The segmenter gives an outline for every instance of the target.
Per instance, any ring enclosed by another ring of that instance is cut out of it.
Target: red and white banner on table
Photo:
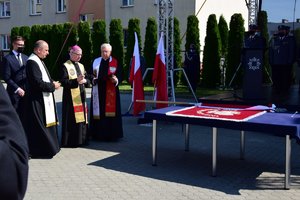
[[[193,107],[189,107],[173,111],[167,112],[166,115],[171,116],[176,116],[194,118],[215,119],[219,120],[234,121],[239,122],[248,120],[261,115],[265,113],[267,111],[263,110],[243,109],[237,109],[219,108],[207,107],[191,106]]]

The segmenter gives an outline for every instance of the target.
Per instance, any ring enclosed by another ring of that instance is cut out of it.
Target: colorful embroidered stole
[[[58,124],[55,107],[54,97],[52,92],[42,92],[43,95],[44,107],[46,123],[46,127],[48,127],[53,126]],[[37,63],[42,74],[42,80],[49,83],[51,82],[50,77],[48,74],[47,70],[42,62],[38,56],[34,54],[31,54],[28,59],[28,60],[32,60],[36,62]]]
[[[115,117],[116,115],[116,88],[114,83],[112,83],[109,77],[113,75],[115,75],[117,68],[117,60],[111,57],[110,57],[109,61],[109,65],[108,74],[107,73],[108,78],[106,81],[106,86],[105,107],[105,116],[110,117]],[[98,85],[94,85],[92,94],[93,96],[93,115],[94,119],[100,119],[100,111],[98,91]],[[101,64],[102,59],[101,57],[96,59],[95,58],[93,65],[93,70],[94,74],[98,79],[99,68]]]
[[[79,87],[70,89],[71,91],[72,102],[74,110],[76,124],[77,123],[85,122],[88,123],[87,118],[87,107],[86,103],[83,105],[80,93],[80,89],[78,84],[78,86]],[[69,80],[73,79],[77,79],[77,75],[75,66],[69,59],[68,61],[64,63],[64,65],[66,68],[69,76]],[[81,72],[81,74],[84,74],[85,70],[84,71],[84,66],[80,63],[78,63],[79,68]]]

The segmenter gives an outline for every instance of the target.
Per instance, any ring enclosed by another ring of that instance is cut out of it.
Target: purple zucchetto
[[[70,50],[74,51],[83,50],[77,45],[75,45],[71,47]]]

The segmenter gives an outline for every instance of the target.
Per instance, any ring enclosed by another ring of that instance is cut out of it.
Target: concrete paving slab
[[[137,118],[127,116],[123,118],[124,138],[117,142],[103,142],[91,141],[89,146],[82,148],[63,148],[53,159],[31,159],[28,164],[30,165],[28,187],[25,200],[93,200],[106,199],[118,200],[137,199],[154,200],[158,199],[171,200],[202,200],[213,199],[220,200],[241,200],[250,199],[293,200],[300,199],[300,145],[292,141],[292,149],[291,190],[284,190],[285,138],[260,133],[246,132],[246,153],[244,161],[239,159],[239,132],[225,129],[219,130],[218,149],[218,158],[217,177],[211,177],[211,128],[199,126],[191,126],[190,137],[190,151],[184,151],[184,137],[181,124],[158,122],[158,143],[157,166],[152,166],[152,124],[137,125]],[[122,113],[126,112],[130,103],[131,94],[122,93]],[[61,89],[55,92],[59,113],[61,113]]]

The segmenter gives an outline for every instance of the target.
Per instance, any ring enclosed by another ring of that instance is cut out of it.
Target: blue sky
[[[295,0],[262,0],[262,10],[263,10],[267,11],[268,17],[268,21],[271,22],[281,22],[283,18],[284,19],[288,19],[289,22],[292,22],[294,17],[294,8]],[[296,0],[295,19],[300,18],[300,1]]]

